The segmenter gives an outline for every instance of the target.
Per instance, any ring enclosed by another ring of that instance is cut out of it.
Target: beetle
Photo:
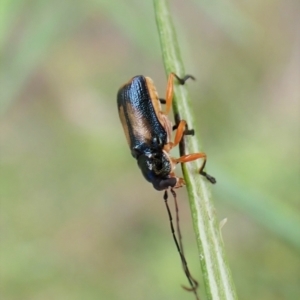
[[[175,73],[170,73],[167,84],[166,99],[159,98],[153,82],[151,78],[140,75],[134,77],[120,88],[117,95],[118,110],[121,123],[132,155],[137,161],[137,163],[145,179],[151,183],[155,189],[159,191],[164,190],[164,199],[169,218],[172,235],[181,259],[183,269],[191,287],[189,288],[183,286],[186,290],[194,292],[197,300],[199,299],[197,292],[198,283],[191,275],[185,258],[182,243],[182,238],[179,225],[179,218],[177,201],[174,189],[182,187],[185,183],[183,179],[175,175],[174,171],[177,164],[192,161],[201,158],[203,159],[203,164],[198,172],[205,177],[212,183],[216,183],[216,179],[203,171],[206,163],[206,154],[202,152],[198,153],[184,155],[178,158],[174,158],[169,155],[171,149],[178,145],[185,134],[193,134],[194,130],[188,130],[186,120],[180,120],[177,125],[173,126],[167,116],[171,109],[173,97],[174,77],[178,80],[179,84],[184,84],[188,78],[194,79],[192,75],[187,75],[182,78],[178,77]],[[173,196],[176,210],[176,234],[174,229],[171,212],[167,200],[169,187]],[[171,141],[172,134],[172,130],[176,130],[174,141]],[[165,111],[162,111],[161,103],[166,104]]]
[[[191,134],[193,130],[186,130],[186,121],[182,120],[173,128],[177,130],[173,143],[171,140],[173,126],[167,116],[172,106],[174,79],[175,77],[182,86],[189,78],[195,79],[192,75],[187,75],[183,78],[178,77],[175,73],[170,73],[167,84],[166,99],[160,99],[153,82],[151,78],[140,75],[134,77],[119,89],[117,96],[118,111],[125,135],[131,151],[131,155],[136,159],[139,167],[145,179],[151,183],[156,190],[166,190],[169,188],[179,188],[185,185],[183,178],[177,177],[174,172],[175,168],[178,163],[183,163],[202,158],[204,161],[199,173],[204,176],[212,183],[216,182],[215,178],[203,171],[206,163],[206,154],[202,152],[184,155],[178,158],[171,157],[169,153],[171,149],[178,145],[184,134]],[[166,111],[162,111],[161,103],[166,103]]]

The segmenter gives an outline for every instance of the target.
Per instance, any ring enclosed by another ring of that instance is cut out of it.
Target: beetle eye
[[[164,153],[160,154],[157,154],[153,156],[152,167],[155,174],[163,177],[164,176],[168,176],[171,171],[171,165],[169,161]]]

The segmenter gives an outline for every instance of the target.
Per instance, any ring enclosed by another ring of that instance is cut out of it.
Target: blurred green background
[[[151,1],[100,1],[39,1],[1,0],[1,75],[1,267],[1,283],[0,298],[4,300],[81,299],[193,299],[193,295],[181,289],[180,284],[186,282],[170,231],[162,196],[145,181],[131,156],[117,115],[116,94],[119,87],[133,76],[139,74],[150,76],[154,81],[160,94],[164,98],[166,81]],[[187,72],[195,76],[197,81],[188,83],[197,122],[196,132],[201,136],[203,147],[209,158],[207,166],[209,173],[217,178],[218,184],[212,187],[218,220],[229,219],[222,230],[230,266],[240,299],[300,299],[300,181],[300,127],[299,0],[231,1],[171,1],[171,8]],[[181,222],[187,258],[194,277],[202,279],[185,188],[178,192]],[[203,283],[199,294],[205,299]]]

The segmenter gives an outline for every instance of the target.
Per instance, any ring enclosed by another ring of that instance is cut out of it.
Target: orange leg
[[[204,161],[199,171],[199,173],[205,177],[212,183],[216,183],[216,179],[208,174],[204,171],[203,171],[205,167],[206,163],[206,159],[207,157],[205,153],[201,152],[201,153],[188,154],[181,157],[177,159],[173,159],[174,162],[177,163],[183,163],[193,161],[197,159],[202,158],[204,159]]]
[[[178,145],[179,144],[181,140],[183,135],[184,135],[186,126],[186,122],[185,120],[181,120],[179,124],[178,125],[176,133],[172,147],[174,147]]]
[[[168,143],[164,146],[164,150],[168,152],[173,148],[179,144],[182,138],[182,137],[185,133],[186,121],[182,120],[181,120],[178,125],[177,127],[176,136],[175,134],[174,142],[170,142]]]
[[[174,81],[174,73],[170,73],[169,77],[168,78],[166,94],[166,109],[165,113],[167,116],[171,109],[173,98],[174,89],[173,91]]]
[[[197,153],[189,154],[182,156],[176,159],[174,159],[174,162],[179,163],[183,163],[193,161],[200,158],[204,158],[204,161],[206,161],[206,154],[202,152],[201,153]]]
[[[174,73],[173,72],[169,74],[167,85],[166,96],[165,102],[166,104],[166,109],[165,113],[166,115],[170,112],[172,104],[174,91],[174,77],[176,77],[176,78],[181,85],[185,84],[185,81],[190,78],[194,80],[195,79],[193,76],[189,75],[184,76],[184,78],[181,78],[179,77]]]

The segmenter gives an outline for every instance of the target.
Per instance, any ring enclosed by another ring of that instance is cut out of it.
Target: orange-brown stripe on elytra
[[[131,125],[131,127],[134,136],[141,140],[151,141],[152,138],[149,126],[148,120],[141,116],[140,112],[133,107],[130,103],[126,103],[126,106],[127,116]]]
[[[166,131],[167,133],[167,142],[169,142],[171,138],[172,128],[172,123],[162,111],[161,103],[160,103],[157,91],[151,78],[147,77],[145,77],[147,86],[148,88],[153,107],[154,107],[155,113],[160,123]]]
[[[159,119],[160,119],[160,113],[161,115],[162,110],[157,91],[151,78],[147,77],[145,77],[146,81],[146,85],[147,85],[150,96],[152,103],[153,106],[156,114]],[[160,121],[162,120],[158,120]]]
[[[121,123],[123,127],[124,131],[127,141],[127,142],[130,147],[130,139],[128,126],[126,120],[126,118],[124,113],[124,109],[121,105],[119,108],[119,115]]]

